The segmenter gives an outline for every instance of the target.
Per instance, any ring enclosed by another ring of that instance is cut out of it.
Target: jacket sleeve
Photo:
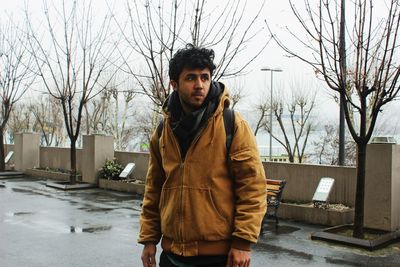
[[[250,250],[250,243],[255,243],[259,235],[262,221],[266,211],[266,179],[264,170],[258,150],[255,137],[247,122],[239,114],[235,114],[235,130],[232,143],[230,155],[231,163],[231,171],[234,178],[234,187],[236,199],[235,208],[233,239],[232,247],[246,250]]]
[[[159,211],[159,203],[161,191],[165,175],[162,166],[161,156],[159,148],[159,137],[156,129],[151,138],[150,145],[150,152],[149,163],[145,186],[145,190],[140,219],[140,229],[138,242],[143,244],[146,243],[152,243],[157,244],[161,238],[160,214]]]

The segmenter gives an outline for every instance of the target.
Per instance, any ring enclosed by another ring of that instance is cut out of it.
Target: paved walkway
[[[140,255],[142,247],[136,243],[139,225],[140,197],[118,192],[95,189],[65,192],[46,187],[45,180],[23,179],[0,179],[0,267],[32,267],[55,266],[63,267],[114,266],[141,266]],[[265,225],[265,233],[253,250],[252,266],[260,267],[265,266],[400,266],[400,241],[384,249],[372,252],[310,240],[310,233],[322,227],[282,221],[278,231],[271,226]]]

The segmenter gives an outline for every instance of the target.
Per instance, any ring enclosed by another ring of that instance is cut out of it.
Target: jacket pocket
[[[231,160],[236,161],[244,161],[250,159],[252,156],[250,149],[244,149],[239,151],[238,151],[231,154]]]
[[[246,177],[253,176],[257,175],[257,168],[259,165],[258,159],[256,158],[254,153],[249,149],[246,149],[248,148],[235,152],[230,155],[231,161],[231,166],[234,174],[236,178],[241,178]]]
[[[225,240],[230,238],[233,228],[233,218],[225,218],[218,210],[216,206],[210,189],[204,188],[186,188],[184,191],[185,198],[184,205],[185,205],[184,212],[185,221],[184,226],[185,238],[188,241],[208,240],[207,241]],[[222,205],[234,205],[230,203],[222,203]]]
[[[179,192],[180,192],[179,188],[175,187],[176,188],[163,188],[161,194],[160,199],[159,206],[161,225],[161,230],[162,234],[166,236],[175,240],[180,240],[179,235],[179,231],[181,214],[179,213],[180,201],[181,200]]]

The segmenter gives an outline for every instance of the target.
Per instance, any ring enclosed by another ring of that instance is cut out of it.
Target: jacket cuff
[[[232,241],[232,243],[231,247],[237,249],[247,251],[251,251],[251,242],[247,240],[236,237],[234,237]]]

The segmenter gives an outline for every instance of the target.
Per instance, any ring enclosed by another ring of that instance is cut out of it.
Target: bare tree
[[[106,88],[102,93],[98,95],[89,102],[85,104],[84,109],[85,107],[85,118],[86,124],[82,127],[85,132],[88,135],[92,133],[107,133],[107,125],[110,119],[111,119],[109,113],[111,97],[111,92]]]
[[[148,109],[142,109],[140,113],[136,114],[135,119],[135,123],[134,130],[136,134],[136,139],[137,137],[138,141],[135,145],[136,146],[136,150],[143,151],[148,151],[149,148],[148,144],[150,143],[151,136],[153,132],[154,128],[152,124],[154,120],[153,116],[155,114],[154,110]]]
[[[353,237],[363,238],[364,228],[364,199],[366,160],[366,146],[372,135],[378,116],[384,105],[395,99],[398,95],[400,88],[399,79],[400,73],[399,52],[400,4],[400,0],[388,0],[381,3],[380,7],[384,6],[387,12],[384,18],[378,20],[374,13],[375,9],[373,0],[355,0],[350,7],[352,13],[351,22],[345,21],[347,8],[344,0],[338,1],[320,0],[315,6],[308,0],[304,0],[304,12],[294,5],[294,1],[289,0],[291,10],[306,34],[305,39],[297,32],[291,34],[297,42],[287,41],[283,42],[273,34],[273,36],[279,45],[291,56],[297,57],[311,66],[314,70],[327,84],[331,90],[337,92],[344,112],[348,128],[357,146],[357,180]],[[313,56],[308,56],[298,52],[287,44],[302,44]],[[352,120],[352,114],[358,117]]]
[[[9,143],[13,143],[15,139],[15,134],[18,133],[24,132],[28,132],[33,130],[33,124],[32,115],[30,111],[28,106],[26,105],[21,101],[14,105],[12,110],[9,116],[9,120],[8,120],[5,133],[6,133],[4,137],[8,136],[8,139]]]
[[[134,127],[131,120],[135,115],[136,111],[132,109],[133,105],[133,101],[136,95],[133,90],[120,90],[123,85],[112,82],[109,86],[102,91],[102,93],[95,98],[89,103],[85,105],[85,116],[86,124],[85,128],[87,135],[91,132],[108,134],[114,136],[114,147],[118,150],[125,150],[127,147],[134,132]]]
[[[239,102],[243,100],[246,96],[244,92],[244,81],[242,80],[235,79],[235,80],[234,84],[230,87],[230,97],[232,104],[231,103],[231,108],[234,109]]]
[[[329,123],[331,124],[325,124],[323,131],[316,140],[312,142],[313,151],[310,155],[310,158],[306,161],[308,162],[320,164],[337,165],[339,164],[339,138],[338,125]],[[346,134],[345,145],[345,165],[352,166],[356,165],[356,159],[357,155],[356,150],[356,144],[350,135]]]
[[[113,99],[114,106],[113,119],[110,125],[112,135],[113,134],[115,142],[115,147],[117,150],[121,150],[125,149],[129,140],[132,136],[133,131],[133,127],[130,125],[128,125],[128,119],[133,116],[134,116],[134,112],[130,111],[130,105],[135,96],[134,90],[119,91],[115,88],[112,88],[111,91]],[[123,97],[122,115],[120,116],[121,111],[120,106],[120,101],[119,97],[122,93]]]
[[[246,3],[238,0],[229,0],[221,8],[209,9],[206,0],[197,0],[192,3],[188,1],[160,1],[156,3],[147,0],[143,2],[135,0],[132,4],[128,3],[129,21],[125,24],[119,24],[122,32],[127,40],[129,49],[133,53],[126,53],[125,49],[121,55],[125,57],[129,72],[135,79],[140,88],[139,92],[149,97],[158,111],[171,91],[167,74],[169,61],[177,49],[187,43],[191,43],[196,46],[201,46],[215,49],[220,56],[216,59],[217,69],[213,78],[218,80],[222,77],[232,77],[242,74],[246,68],[261,52],[267,46],[267,41],[257,49],[250,52],[247,46],[261,30],[256,28],[256,24],[264,5],[265,1],[260,1],[258,13],[248,20],[246,13]],[[143,60],[142,65],[129,63],[128,56],[139,55]],[[246,51],[248,53],[244,62],[238,63],[237,59]],[[152,122],[158,122],[157,118]]]
[[[291,101],[285,103],[282,99],[273,101],[272,110],[275,117],[278,123],[281,135],[274,133],[272,135],[275,140],[282,145],[288,154],[290,162],[294,162],[297,157],[298,163],[302,163],[304,156],[308,140],[308,138],[313,126],[310,120],[310,116],[315,105],[315,95],[311,94],[308,95],[294,92]],[[289,125],[285,123],[285,111],[286,109],[289,119]],[[271,124],[265,124],[267,132],[271,132],[269,125]]]
[[[29,112],[34,116],[34,121],[32,127],[34,131],[41,133],[41,145],[48,146],[54,145],[55,146],[60,146],[65,140],[64,135],[65,137],[63,122],[63,116],[61,107],[58,100],[54,98],[47,95],[46,97],[41,97],[38,102],[31,103],[29,106]]]
[[[31,55],[25,46],[26,41],[25,37],[26,37],[20,29],[10,21],[6,24],[2,25],[0,23],[0,99],[1,103],[0,124],[0,171],[5,171],[4,154],[4,135],[9,118],[14,106],[22,97],[31,86],[35,78],[32,68],[33,63]]]
[[[257,122],[253,130],[255,136],[257,135],[259,131],[264,129],[267,127],[268,119],[267,117],[269,113],[270,107],[270,106],[269,102],[266,101],[265,102],[265,98],[262,98],[264,101],[261,102],[255,105],[256,109],[255,112],[258,116]]]
[[[63,0],[60,8],[54,4],[50,6],[44,0],[44,14],[47,28],[42,37],[36,30],[26,11],[29,30],[29,44],[36,63],[39,68],[39,74],[45,87],[50,95],[59,101],[62,108],[65,126],[70,142],[70,158],[71,168],[70,183],[74,184],[76,180],[76,143],[80,133],[84,105],[107,86],[107,81],[100,85],[100,79],[105,71],[115,63],[112,58],[115,47],[110,27],[111,23],[111,16],[107,14],[100,20],[100,24],[95,25],[94,17],[98,18],[100,14],[94,14],[92,3],[74,1],[68,8],[65,0]]]
[[[299,163],[302,163],[305,155],[305,151],[310,133],[313,127],[313,123],[311,119],[311,115],[315,105],[315,98],[314,89],[307,93],[304,88],[309,88],[311,85],[303,85],[297,82],[293,82],[291,92],[292,95],[290,99],[286,98],[283,92],[279,97],[275,97],[272,101],[272,107],[270,98],[266,97],[262,97],[260,103],[256,105],[257,123],[254,131],[256,135],[259,130],[264,130],[271,134],[269,115],[271,108],[272,110],[273,116],[278,125],[272,133],[272,137],[284,148],[288,156],[290,162],[295,162],[296,159]]]

